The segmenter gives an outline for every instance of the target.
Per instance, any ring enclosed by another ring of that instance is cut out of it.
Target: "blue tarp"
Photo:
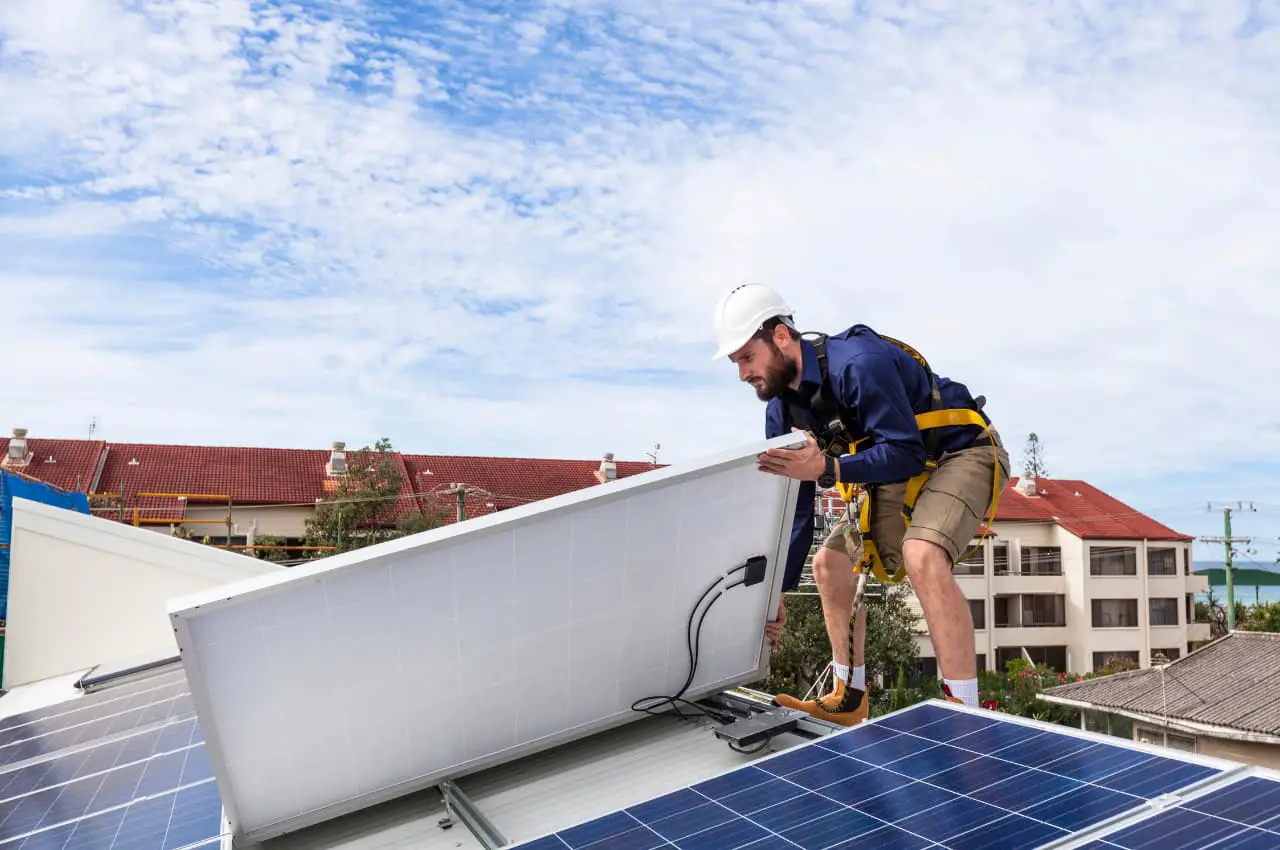
[[[12,502],[15,497],[71,510],[85,514],[90,514],[88,498],[85,493],[67,492],[43,483],[29,480],[0,470],[0,619],[7,619],[7,604],[12,534]]]

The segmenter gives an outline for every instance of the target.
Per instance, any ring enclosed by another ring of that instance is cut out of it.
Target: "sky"
[[[5,372],[0,428],[27,427],[33,435],[128,441],[317,447],[385,438],[411,452],[637,459],[678,463],[762,438],[763,407],[727,361],[713,361],[713,309],[722,292],[749,279],[773,284],[794,308],[803,330],[836,332],[858,322],[913,343],[941,373],[981,394],[1019,469],[1027,433],[1041,436],[1051,477],[1084,479],[1191,535],[1221,534],[1221,503],[1256,504],[1235,519],[1235,533],[1254,535],[1258,561],[1280,557],[1280,404],[1272,343],[1280,315],[1280,112],[1280,1],[968,3],[927,0],[432,2],[174,0],[5,0],[0,5],[0,287],[7,318],[0,339]]]

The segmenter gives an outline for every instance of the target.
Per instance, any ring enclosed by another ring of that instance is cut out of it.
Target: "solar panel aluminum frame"
[[[1227,789],[1239,782],[1254,777],[1280,782],[1280,770],[1234,762],[1227,762],[1231,767],[1222,773],[1181,789],[1177,793],[1153,800],[1150,804],[1136,811],[1127,812],[1047,846],[1041,850],[1072,850],[1083,847],[1149,821],[1166,811]]]
[[[645,716],[637,712],[624,711],[468,762],[461,769],[431,772],[325,806],[247,827],[241,814],[233,766],[229,762],[215,708],[214,685],[206,676],[193,626],[198,620],[247,600],[264,599],[289,586],[319,580],[349,568],[368,567],[405,552],[502,531],[512,531],[531,521],[569,513],[589,505],[595,507],[736,468],[755,468],[757,454],[771,448],[794,448],[804,445],[804,437],[793,433],[746,445],[683,464],[675,464],[596,487],[592,487],[352,551],[331,556],[283,571],[247,578],[220,587],[170,600],[168,610],[223,802],[224,812],[238,846],[245,846],[311,826],[504,763],[628,723]],[[767,591],[760,615],[759,645],[753,669],[690,689],[684,696],[690,700],[769,676],[769,653],[763,624],[778,607],[800,481],[761,473],[780,494],[782,508],[769,532],[770,551],[762,552],[768,559],[764,584]]]
[[[1210,793],[1226,783],[1234,781],[1249,770],[1246,766],[1233,761],[1170,749],[1166,750],[1120,738],[1079,728],[1036,721],[1022,716],[1001,713],[935,698],[894,710],[869,720],[852,729],[838,728],[831,735],[838,735],[854,731],[864,725],[879,725],[892,718],[908,714],[927,705],[984,718],[996,717],[999,722],[1024,726],[1040,732],[1049,731],[1053,733],[1140,752],[1150,755],[1158,755],[1218,770],[1222,772],[1188,784],[1141,807],[1125,811],[1080,831],[1040,846],[1039,850],[1065,850],[1086,845],[1103,834],[1132,825],[1194,796]],[[734,773],[750,765],[758,765],[819,743],[830,736],[819,733],[812,740],[799,743],[744,764],[728,768],[700,779],[698,783],[705,783]],[[609,814],[602,813],[577,823],[567,823],[551,832],[520,838],[513,846],[518,849]],[[619,808],[635,807],[680,790],[674,787]]]

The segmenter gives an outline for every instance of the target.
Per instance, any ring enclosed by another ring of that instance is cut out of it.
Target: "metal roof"
[[[465,815],[475,813],[506,842],[516,842],[561,829],[711,777],[795,745],[811,737],[837,731],[840,727],[805,719],[802,732],[777,735],[760,752],[740,753],[712,733],[720,725],[709,718],[667,715],[642,718],[571,743],[447,782],[451,807],[445,807],[443,786],[436,786],[260,843],[261,850],[477,850],[497,844],[486,844]],[[0,697],[0,717],[73,703],[86,694],[81,688],[96,678],[109,679],[101,687],[169,675],[183,668],[177,657],[163,664],[150,657],[143,662],[100,665],[18,687]],[[741,690],[738,696],[713,697],[709,708],[723,710],[731,703],[737,711],[768,709],[767,696]],[[191,717],[192,710],[140,726],[126,735]],[[60,758],[62,754],[50,751],[43,758]]]
[[[504,839],[517,843],[642,801],[719,774],[800,742],[801,738],[791,735],[778,736],[766,750],[748,755],[736,752],[712,735],[713,722],[702,720],[681,721],[673,717],[650,717],[455,781],[457,785]],[[483,847],[461,822],[445,830],[438,823],[447,816],[438,788],[431,788],[373,808],[362,810],[261,843],[263,850],[397,850],[410,848],[463,850]]]
[[[1142,670],[1136,670],[1045,689],[1044,695],[1090,706],[1206,725],[1232,731],[1280,737],[1280,634],[1242,631],[1232,633],[1169,664]]]

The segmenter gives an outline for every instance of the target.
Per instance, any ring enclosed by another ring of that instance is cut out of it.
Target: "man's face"
[[[740,381],[751,383],[760,401],[768,401],[777,396],[794,381],[798,373],[795,364],[787,358],[772,340],[754,338],[729,357],[738,367]]]

